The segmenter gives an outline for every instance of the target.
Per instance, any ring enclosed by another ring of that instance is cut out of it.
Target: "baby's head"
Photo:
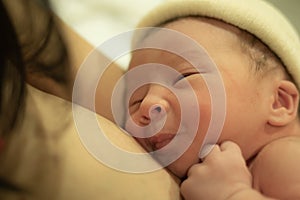
[[[215,64],[222,79],[226,95],[224,105],[226,105],[226,118],[218,139],[218,143],[227,140],[235,141],[241,148],[246,160],[251,158],[265,145],[274,139],[298,133],[300,129],[297,115],[299,95],[297,87],[300,83],[300,61],[296,53],[300,51],[300,43],[296,33],[279,13],[268,5],[261,1],[252,0],[247,2],[236,0],[225,1],[217,0],[186,0],[184,1],[169,1],[152,12],[142,21],[139,27],[162,27],[186,35],[206,50],[207,55]],[[155,63],[159,66],[166,65],[184,75],[171,81],[175,91],[179,92],[189,88],[181,82],[188,81],[197,99],[197,108],[190,102],[190,112],[192,117],[195,112],[200,112],[200,119],[197,123],[197,131],[192,143],[177,160],[168,165],[169,169],[179,177],[185,176],[188,169],[192,164],[199,162],[198,154],[203,144],[207,142],[205,138],[210,125],[213,115],[214,102],[211,98],[219,98],[212,95],[207,79],[215,76],[215,71],[206,68],[203,55],[199,56],[199,62],[201,66],[194,66],[181,56],[164,50],[156,49],[143,49],[133,52],[129,70],[135,69],[148,63]],[[159,84],[148,84],[141,87],[130,97],[129,106],[129,111],[134,122],[141,126],[146,126],[158,119],[151,114],[164,115],[164,126],[155,136],[144,139],[138,139],[145,148],[150,151],[155,151],[164,147],[174,138],[182,122],[181,102],[172,89]],[[141,37],[143,41],[149,42],[153,38],[163,38],[163,31],[158,30]],[[174,46],[175,42],[171,36],[159,41],[166,47]],[[131,133],[136,130],[127,122],[127,128]],[[193,134],[181,129],[180,134],[184,135]],[[195,53],[188,47],[189,53]],[[184,102],[189,105],[189,98]],[[222,120],[218,122],[223,124]]]

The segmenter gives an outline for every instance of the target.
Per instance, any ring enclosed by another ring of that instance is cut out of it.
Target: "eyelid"
[[[175,82],[177,82],[183,79],[184,78],[185,78],[192,75],[200,74],[200,72],[198,71],[194,72],[189,72],[181,74],[176,80]]]
[[[142,102],[144,100],[142,99],[138,99],[134,101],[129,104],[129,106],[133,106]]]

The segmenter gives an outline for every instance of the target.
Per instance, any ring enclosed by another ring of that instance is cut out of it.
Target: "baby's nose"
[[[162,106],[164,105],[159,104],[155,104],[151,106],[149,112],[150,120],[159,120],[163,118],[166,114],[166,111],[164,107]]]

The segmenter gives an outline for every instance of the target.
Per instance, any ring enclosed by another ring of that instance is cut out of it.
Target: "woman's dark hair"
[[[69,84],[69,62],[66,47],[61,35],[60,30],[55,20],[55,18],[47,0],[3,0],[11,19],[18,37],[19,42],[26,71],[26,76],[35,76],[51,78],[51,79],[60,84],[65,85]]]
[[[8,145],[11,134],[26,134],[26,132],[20,132],[16,129],[22,121],[25,113],[26,103],[26,82],[35,86],[30,80],[39,80],[38,84],[43,85],[46,79],[55,85],[54,87],[68,88],[70,84],[70,67],[66,47],[64,43],[47,0],[1,0],[0,3],[0,63],[0,155],[3,149],[1,144]],[[17,192],[28,193],[27,189],[22,187],[13,181],[4,176],[0,178],[0,190]]]
[[[37,83],[32,83],[35,87],[43,86],[43,81],[47,79],[52,81],[59,87],[63,88],[66,92],[70,91],[70,67],[66,47],[52,11],[47,0],[1,0],[0,14],[1,20],[0,24],[1,28],[0,37],[1,42],[0,57],[0,138],[8,135],[16,125],[17,121],[22,118],[22,114],[25,106],[25,98],[26,92],[25,81],[31,83],[31,80],[42,80]]]
[[[22,56],[20,46],[19,47],[17,36],[8,14],[4,6],[2,0],[0,3],[0,25],[1,29],[0,36],[1,43],[0,44],[0,138],[8,135],[12,130],[15,126],[19,118],[22,117],[22,112],[24,104],[25,98],[25,75],[24,64],[22,60]]]

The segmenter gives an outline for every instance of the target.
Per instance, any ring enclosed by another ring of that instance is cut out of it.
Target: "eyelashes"
[[[139,104],[143,101],[143,97],[142,99],[138,99],[133,101],[133,102],[130,103],[130,106],[133,106]]]
[[[174,83],[175,84],[180,81],[191,76],[198,74],[201,74],[198,72],[191,72],[187,73],[184,73],[182,74],[178,77],[177,78]]]

